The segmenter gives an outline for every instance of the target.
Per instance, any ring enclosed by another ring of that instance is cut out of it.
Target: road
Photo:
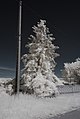
[[[67,113],[63,114],[64,115],[57,116],[53,118],[49,118],[52,119],[80,119],[80,109]]]

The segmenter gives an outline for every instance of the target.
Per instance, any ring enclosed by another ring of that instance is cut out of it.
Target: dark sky
[[[54,42],[54,44],[59,46],[60,47],[57,51],[60,55],[60,57],[56,58],[57,65],[56,68],[56,74],[59,75],[60,75],[60,69],[64,68],[63,67],[63,63],[66,62],[70,62],[74,61],[77,57],[80,57],[80,15],[80,3],[67,1],[49,0],[39,0],[41,1],[35,0],[23,0],[23,6],[22,25],[22,53],[23,55],[26,51],[25,47],[25,43],[27,43],[27,36],[28,38],[31,33],[32,35],[32,29],[31,27],[37,23],[40,19],[43,19],[47,21],[47,27],[49,27],[51,33],[53,33],[56,39]],[[17,39],[18,27],[18,2],[15,0],[14,1],[8,0],[6,1],[4,0],[0,2],[0,67],[6,67],[10,69],[15,69],[16,65],[16,51],[17,43],[18,37]],[[4,73],[6,77],[7,74],[8,73]],[[1,70],[0,73],[2,73]],[[14,73],[13,73],[14,75],[16,74]]]

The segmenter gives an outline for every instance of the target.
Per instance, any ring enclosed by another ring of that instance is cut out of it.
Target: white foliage
[[[6,83],[7,83],[13,79],[9,78],[0,78],[0,92],[1,94],[5,93],[6,95],[6,92],[10,94],[13,92],[12,85],[11,84],[7,86],[6,87]]]
[[[77,80],[80,80],[80,58],[77,58],[75,62],[69,63],[64,63],[64,75],[63,73],[64,77],[68,78],[67,79],[67,80],[74,81],[75,81],[75,77]]]
[[[38,72],[36,78],[35,77],[32,81],[32,84],[35,94],[41,97],[44,96],[42,97],[47,97],[50,96],[48,97],[53,96],[56,94],[57,96],[58,92],[58,91],[54,83],[49,80],[46,80],[41,73],[42,72]]]
[[[53,78],[55,81],[56,86],[64,85],[60,79],[54,74],[53,73]]]
[[[33,88],[35,94],[39,96],[39,95],[42,96],[42,95],[45,96],[45,95],[47,96],[51,95],[56,94],[57,91],[55,83],[53,76],[53,71],[56,65],[55,60],[55,59],[58,55],[55,51],[58,47],[53,44],[52,45],[52,41],[54,38],[52,34],[50,34],[49,30],[46,26],[45,23],[47,22],[44,20],[40,20],[40,22],[38,22],[37,26],[32,27],[33,29],[34,34],[35,32],[35,36],[31,35],[30,36],[31,43],[27,45],[26,45],[29,49],[29,53],[24,55],[23,54],[22,60],[24,64],[25,69],[23,75],[22,74],[22,78],[24,81],[24,85],[26,85],[29,89],[32,88]],[[45,87],[45,86],[47,82],[47,87]],[[38,88],[36,87],[38,84]],[[37,85],[34,85],[35,84]]]

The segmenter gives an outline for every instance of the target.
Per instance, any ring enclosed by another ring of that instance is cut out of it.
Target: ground
[[[60,94],[59,96],[52,98],[38,98],[32,95],[28,95],[24,94],[26,95],[21,94],[18,96],[10,96],[6,94],[3,91],[0,95],[0,119],[48,119],[57,115],[62,114],[66,112],[68,112],[72,110],[78,109],[80,106],[80,93],[66,94]]]
[[[63,114],[61,114],[61,115],[50,118],[48,119],[80,119],[80,108],[76,110],[73,110],[73,111]]]

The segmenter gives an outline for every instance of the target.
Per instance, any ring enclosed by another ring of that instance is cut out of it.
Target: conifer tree
[[[55,51],[59,48],[52,43],[52,42],[55,38],[54,39],[53,34],[50,34],[49,30],[46,26],[45,23],[47,22],[44,20],[40,20],[40,22],[38,22],[37,26],[32,27],[33,29],[33,31],[35,35],[30,35],[29,41],[30,39],[31,43],[27,44],[26,47],[28,47],[29,51],[29,53],[22,56],[22,60],[24,64],[24,71],[22,77],[23,83],[24,81],[24,86],[26,87],[26,91],[27,93],[31,92],[29,93],[34,93],[39,96],[51,96],[57,93],[58,92],[55,84],[56,79],[54,73],[53,74],[56,65],[55,58],[60,55],[58,55]]]

